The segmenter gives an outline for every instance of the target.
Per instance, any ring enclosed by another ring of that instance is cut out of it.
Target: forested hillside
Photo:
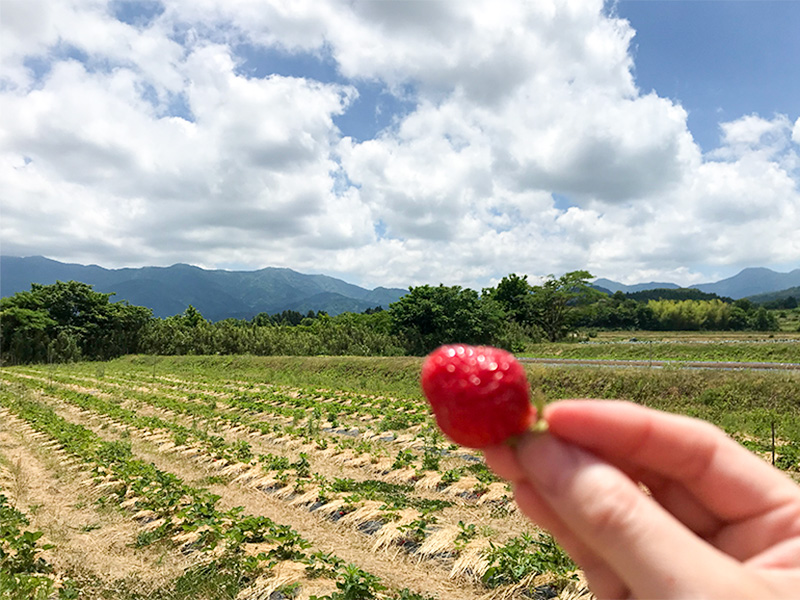
[[[380,287],[369,290],[326,275],[307,275],[285,268],[267,268],[256,271],[205,270],[191,265],[178,264],[167,267],[151,267],[116,269],[62,263],[41,257],[0,257],[0,290],[3,298],[28,289],[32,283],[50,285],[60,281],[76,280],[91,285],[98,292],[114,294],[112,301],[122,301],[149,308],[155,317],[164,318],[182,313],[190,304],[199,310],[208,320],[217,321],[228,318],[249,319],[262,312],[274,313],[286,310],[307,311],[323,311],[331,315],[347,312],[359,312],[378,306],[386,308],[407,291]]]
[[[800,286],[796,286],[781,291],[756,295],[749,298],[752,302],[763,305],[767,308],[784,309],[792,309],[797,308],[800,301]]]

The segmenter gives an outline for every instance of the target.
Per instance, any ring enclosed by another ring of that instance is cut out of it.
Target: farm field
[[[530,345],[521,356],[541,358],[560,358],[583,359],[682,361],[746,362],[783,363],[800,363],[800,334],[768,337],[749,334],[731,335],[686,333],[667,335],[659,332],[608,333],[583,343],[547,343]]]
[[[450,445],[435,431],[417,382],[421,358],[248,357],[244,356],[186,357],[131,356],[105,363],[11,367],[0,369],[0,562],[0,597],[37,598],[329,598],[333,599],[590,598],[580,572],[546,533],[538,530],[517,512],[506,484],[491,476],[478,453]],[[526,366],[531,382],[552,398],[579,396],[617,397],[713,420],[754,451],[796,477],[800,466],[800,373],[699,373],[686,370],[620,370]]]
[[[686,331],[612,330],[598,331],[594,337],[593,341],[604,342],[613,341],[626,342],[633,338],[644,341],[677,342],[683,341],[688,342],[762,342],[785,341],[789,340],[800,341],[800,332],[795,329],[770,332],[764,332],[747,330],[743,331]]]

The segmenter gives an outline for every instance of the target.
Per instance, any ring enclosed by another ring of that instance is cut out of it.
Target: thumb
[[[620,470],[579,447],[562,441],[551,434],[522,436],[516,447],[516,455],[520,471],[541,497],[563,521],[575,537],[600,556],[627,586],[635,597],[684,598],[699,590],[710,591],[713,597],[722,597],[734,582],[720,574],[734,573],[735,561],[703,541],[646,494]]]

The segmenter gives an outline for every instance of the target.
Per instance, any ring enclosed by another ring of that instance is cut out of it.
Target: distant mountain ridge
[[[749,297],[750,300],[755,303],[760,304],[788,299],[791,296],[800,302],[800,286],[795,287],[789,288],[783,290],[754,295]]]
[[[604,278],[600,278],[593,281],[593,286],[607,290],[613,293],[620,291],[624,293],[628,293],[656,289],[677,289],[681,286],[673,283],[665,283],[655,282],[626,285]]]
[[[191,304],[212,322],[230,317],[248,319],[262,312],[273,314],[293,309],[306,315],[309,310],[324,311],[333,316],[345,311],[358,312],[378,306],[386,308],[405,294],[408,290],[380,287],[369,290],[326,275],[306,275],[287,268],[268,267],[257,271],[239,271],[207,270],[184,264],[176,264],[169,267],[154,267],[107,269],[94,265],[67,264],[42,257],[19,257],[1,256],[0,261],[0,295],[7,296],[30,289],[30,283],[51,284],[60,281],[76,280],[92,285],[95,291],[106,293],[115,292],[114,301],[126,300],[131,304],[151,308],[155,316],[161,318],[181,313]]]
[[[736,299],[784,290],[788,288],[800,286],[800,267],[787,273],[780,273],[767,268],[759,268],[746,268],[735,276],[713,283],[698,284],[691,286],[702,291],[715,293],[721,296],[726,296]]]
[[[408,292],[404,289],[379,287],[369,290],[329,276],[303,274],[287,268],[268,267],[257,271],[208,270],[185,264],[176,264],[169,267],[152,267],[108,269],[99,266],[63,263],[42,257],[22,257],[0,256],[0,296],[10,296],[20,291],[28,291],[31,283],[51,284],[57,281],[77,280],[92,285],[97,292],[114,293],[113,301],[125,300],[132,304],[151,308],[157,318],[180,314],[191,304],[212,321],[233,318],[249,319],[261,312],[273,314],[292,309],[305,315],[310,310],[336,315],[345,312],[359,312],[378,306],[385,308]],[[747,268],[734,276],[717,282],[698,284],[689,287],[702,291],[735,299],[751,297],[758,302],[770,299],[763,294],[781,294],[800,285],[800,267],[788,273],[779,273],[767,268]],[[592,285],[610,293],[618,291],[629,293],[655,289],[680,289],[676,283],[656,282],[627,285],[601,278],[595,280]]]
[[[800,268],[784,273],[777,272],[767,268],[758,267],[744,269],[736,275],[716,282],[697,284],[688,287],[692,289],[697,289],[704,292],[717,294],[722,297],[737,299],[783,291],[800,285]],[[594,281],[593,286],[612,292],[620,291],[627,293],[655,289],[676,289],[681,287],[673,283],[660,283],[654,282],[642,284],[627,285],[601,278]]]

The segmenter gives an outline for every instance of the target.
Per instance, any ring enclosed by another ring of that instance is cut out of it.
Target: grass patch
[[[171,356],[158,358],[155,369],[156,374],[174,374],[200,381],[211,382],[226,379],[232,379],[253,383],[268,383],[301,387],[322,387],[355,392],[372,392],[407,397],[421,397],[419,386],[419,370],[423,359],[416,357],[317,357],[289,356],[285,357],[227,356]],[[151,374],[153,370],[153,356],[125,356],[107,363],[107,373],[139,371]]]
[[[678,341],[644,341],[631,342],[553,343],[530,345],[521,356],[538,358],[628,360],[740,362],[800,363],[800,340],[772,341],[740,341],[732,342],[710,341],[689,343]]]

